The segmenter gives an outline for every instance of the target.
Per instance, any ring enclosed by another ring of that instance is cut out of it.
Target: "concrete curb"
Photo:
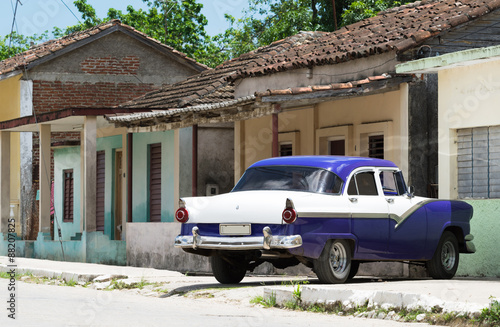
[[[32,268],[22,268],[18,267],[15,268],[16,274],[22,275],[25,274],[31,274],[38,277],[44,277],[49,278],[60,279],[68,282],[72,280],[79,282],[89,282],[97,277],[105,274],[84,274],[68,272],[65,272],[57,270],[52,270]],[[9,272],[12,268],[5,265],[0,265],[0,272]]]
[[[348,309],[368,304],[368,307],[385,309],[398,308],[412,310],[421,308],[426,311],[439,310],[472,316],[477,315],[485,306],[477,303],[457,302],[448,302],[433,296],[421,294],[375,290],[326,289],[322,286],[306,285],[301,285],[301,297],[302,303],[307,305],[314,304],[332,304],[339,302]],[[264,288],[264,297],[267,298],[274,294],[277,305],[284,305],[286,302],[294,300],[293,294],[294,286],[280,286],[278,287],[268,287]]]

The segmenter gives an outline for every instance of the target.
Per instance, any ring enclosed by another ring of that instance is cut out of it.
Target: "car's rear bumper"
[[[299,247],[302,245],[302,237],[299,235],[275,235],[277,236],[272,235],[269,227],[265,227],[263,230],[263,236],[245,236],[229,237],[203,236],[199,235],[197,227],[194,227],[192,231],[192,235],[180,235],[175,238],[174,246],[180,248],[207,249],[238,250],[246,250],[263,249],[267,250],[272,249],[289,249]]]
[[[472,241],[474,238],[472,234],[469,234],[465,236],[465,241],[467,253],[475,253],[476,251],[476,249],[474,244]]]

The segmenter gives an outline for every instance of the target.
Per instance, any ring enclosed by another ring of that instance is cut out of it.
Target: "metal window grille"
[[[457,157],[458,179],[458,188],[459,198],[500,198],[500,126],[484,127],[457,130],[457,144],[458,148]]]
[[[286,156],[292,156],[293,154],[293,145],[291,144],[280,144],[280,155],[281,157]]]
[[[372,158],[384,159],[384,136],[382,135],[376,135],[374,136],[369,136],[369,157]]]
[[[73,212],[74,190],[73,169],[63,170],[64,185],[63,196],[64,201],[63,202],[63,222],[73,222]]]

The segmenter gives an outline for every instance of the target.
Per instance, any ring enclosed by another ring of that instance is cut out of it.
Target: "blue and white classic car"
[[[469,222],[473,213],[472,207],[465,202],[433,199],[414,196],[407,188],[401,170],[391,161],[369,158],[330,156],[297,156],[266,159],[258,162],[249,167],[231,192],[211,197],[182,198],[175,218],[182,223],[181,234],[175,238],[175,245],[187,252],[210,257],[213,274],[220,283],[238,283],[244,278],[245,274],[264,262],[270,262],[279,269],[302,263],[312,268],[322,283],[342,283],[356,275],[360,263],[374,261],[401,261],[425,264],[430,277],[447,280],[455,275],[459,261],[459,253],[475,253]]]

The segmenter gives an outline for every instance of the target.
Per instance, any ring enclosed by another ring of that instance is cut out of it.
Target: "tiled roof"
[[[364,85],[367,85],[373,82],[387,80],[391,79],[391,75],[381,75],[379,76],[371,76],[361,80],[352,81],[343,83],[337,83],[322,85],[316,85],[304,87],[298,87],[283,89],[278,89],[268,90],[263,92],[259,92],[255,94],[258,97],[274,96],[293,95],[305,94],[319,92],[324,91],[339,90],[343,90],[354,89]]]
[[[428,39],[454,27],[471,21],[500,7],[500,0],[425,0],[384,11],[373,17],[342,28],[334,32],[303,32],[258,49],[226,62],[214,69],[208,70],[187,79],[124,104],[123,107],[162,109],[180,108],[205,103],[211,103],[215,101],[233,99],[234,87],[232,83],[239,78],[269,74],[289,70],[320,65],[334,64],[391,51],[398,53],[416,47]]]
[[[318,65],[333,64],[395,50],[399,53],[417,46],[426,40],[458,25],[466,23],[486,14],[500,7],[500,0],[424,0],[387,10],[374,17],[363,20],[328,34],[314,41],[301,45],[275,56],[271,60],[261,59],[259,64],[251,67],[243,67],[229,79],[270,74],[281,71]]]
[[[44,59],[52,55],[57,55],[58,52],[65,49],[70,46],[79,42],[89,39],[98,34],[105,31],[111,31],[110,28],[120,29],[133,33],[138,37],[142,38],[158,47],[176,55],[189,63],[193,66],[197,67],[199,71],[209,68],[186,56],[184,53],[178,51],[171,47],[164,44],[129,26],[121,23],[119,20],[112,20],[80,32],[76,32],[58,39],[51,40],[32,47],[26,51],[18,54],[10,58],[0,61],[0,76],[6,74],[28,67],[30,64],[34,64],[39,60]]]
[[[252,103],[255,99],[254,94],[237,99],[226,101],[220,101],[216,103],[206,104],[202,104],[186,108],[173,109],[169,110],[161,110],[150,112],[143,112],[121,115],[110,115],[108,118],[109,121],[123,125],[127,125],[128,122],[140,123],[150,123],[152,124],[166,121],[171,117],[178,116],[182,114],[193,113],[201,113],[231,107],[237,105],[242,105]]]
[[[197,104],[217,102],[233,99],[234,88],[225,79],[245,67],[251,67],[255,66],[262,60],[271,60],[272,57],[283,52],[288,51],[294,47],[316,39],[326,34],[325,32],[302,32],[298,34],[276,42],[270,45],[245,54],[235,59],[229,60],[215,68],[190,77],[185,80],[165,87],[157,91],[151,92],[140,98],[131,101],[122,105],[123,107],[140,108],[163,109],[180,108]]]

